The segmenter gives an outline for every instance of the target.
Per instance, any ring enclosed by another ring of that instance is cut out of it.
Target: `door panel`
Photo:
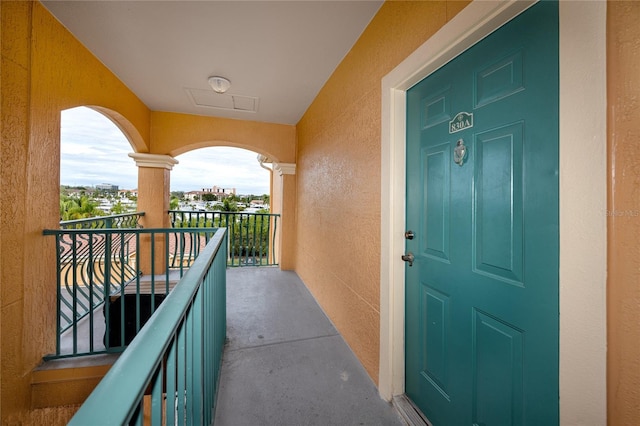
[[[475,74],[475,86],[474,95],[475,103],[474,107],[478,108],[518,92],[524,89],[523,62],[522,51],[519,50],[479,70]]]
[[[449,166],[451,162],[449,144],[445,143],[422,150],[421,157],[423,161],[423,170],[422,175],[425,182],[422,208],[425,213],[422,227],[425,238],[419,240],[425,243],[424,247],[421,251],[424,255],[429,256],[437,260],[449,261],[449,240],[450,216],[449,201],[450,185]]]
[[[556,2],[540,2],[407,91],[407,227],[415,232],[415,238],[406,242],[406,250],[415,253],[414,267],[406,267],[405,345],[406,361],[406,393],[435,426],[482,425],[558,424],[558,19]],[[468,149],[462,165],[454,163],[456,145],[461,140]]]
[[[449,400],[449,398],[447,386],[449,382],[448,376],[449,366],[449,360],[445,349],[448,345],[447,338],[450,335],[448,318],[450,314],[449,303],[449,297],[428,286],[422,286],[422,310],[421,308],[422,316],[423,333],[426,337],[423,342],[424,346],[422,349],[423,354],[421,374],[427,379],[434,388],[440,392],[445,399]]]
[[[523,123],[518,123],[475,135],[474,147],[475,157],[473,234],[474,264],[474,271],[494,278],[521,285],[523,274],[523,184],[522,180],[523,168]]]
[[[524,394],[523,373],[524,365],[523,352],[524,337],[522,331],[491,316],[478,310],[474,310],[473,325],[473,424],[484,425],[523,425],[524,415],[523,398]]]

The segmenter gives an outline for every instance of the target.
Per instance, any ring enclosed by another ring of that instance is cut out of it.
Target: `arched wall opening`
[[[277,152],[267,149],[259,143],[252,143],[252,141],[220,140],[208,140],[181,146],[171,151],[169,154],[179,160],[184,157],[184,156],[197,151],[201,152],[205,149],[212,149],[219,148],[234,149],[252,152],[255,159],[259,155],[263,156],[266,160],[265,163],[277,163],[281,161]]]
[[[271,195],[272,183],[272,170],[269,165],[264,165],[264,160],[271,162],[265,155],[251,150],[221,144],[190,150],[175,157],[178,162],[171,171],[171,194],[182,193],[190,199],[195,200],[220,202],[220,198],[232,195],[239,201],[245,203],[258,198]],[[202,202],[199,208],[211,207]],[[258,159],[263,159],[262,164]]]
[[[127,138],[128,141],[135,152],[144,152],[147,150],[147,146],[142,136],[136,127],[123,115],[111,109],[98,106],[88,106],[86,107],[101,113],[102,114],[113,122]]]
[[[142,140],[138,131],[120,114],[106,108],[81,106],[60,111],[60,219],[64,221],[114,214],[132,213],[136,211],[138,171],[135,164],[128,155],[135,146],[132,140]]]
[[[276,235],[276,240],[275,244],[280,265],[282,269],[292,269],[294,264],[293,255],[296,192],[295,179],[295,164],[281,162],[281,154],[276,150],[264,148],[264,136],[256,136],[252,138],[248,135],[239,135],[240,141],[220,140],[213,140],[195,141],[187,145],[183,145],[171,152],[179,162],[172,171],[171,183],[172,193],[178,186],[173,183],[181,167],[186,166],[183,159],[191,153],[196,156],[201,152],[220,150],[227,151],[243,151],[248,154],[243,162],[247,167],[251,162],[255,170],[266,169],[268,184],[269,208],[270,213],[279,215],[279,229]],[[234,184],[228,185],[219,184],[212,181],[203,182],[202,188],[194,188],[198,190],[213,189],[214,186],[225,190],[235,188],[237,193],[248,192],[255,192]],[[238,175],[230,156],[223,160],[223,173],[225,169],[229,175]],[[220,180],[220,182],[234,182],[231,180]],[[248,141],[243,141],[241,137],[246,137]],[[211,179],[218,180],[217,176]],[[200,173],[202,177],[206,173]],[[204,209],[208,208],[205,203]]]

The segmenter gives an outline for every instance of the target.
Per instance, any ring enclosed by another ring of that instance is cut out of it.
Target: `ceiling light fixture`
[[[212,76],[207,79],[209,84],[212,88],[214,92],[221,94],[226,92],[230,88],[231,82],[227,79],[223,77],[217,76]]]

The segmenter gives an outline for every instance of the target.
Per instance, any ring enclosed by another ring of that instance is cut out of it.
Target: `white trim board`
[[[560,1],[560,321],[560,425],[606,425],[606,215],[606,97],[606,2],[582,2]],[[404,393],[404,263],[399,258],[404,253],[405,210],[405,112],[406,90],[528,8],[533,1],[495,1],[475,0],[382,79],[381,202],[380,339],[379,393],[386,401]]]

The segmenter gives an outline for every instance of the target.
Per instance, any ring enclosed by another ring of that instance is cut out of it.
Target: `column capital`
[[[274,163],[274,168],[279,174],[281,176],[285,174],[290,175],[295,175],[296,168],[296,164],[294,163],[276,163],[275,165]]]
[[[162,168],[166,169],[171,170],[175,164],[178,164],[178,160],[168,155],[155,154],[143,153],[129,153],[128,155],[135,160],[137,167]]]

